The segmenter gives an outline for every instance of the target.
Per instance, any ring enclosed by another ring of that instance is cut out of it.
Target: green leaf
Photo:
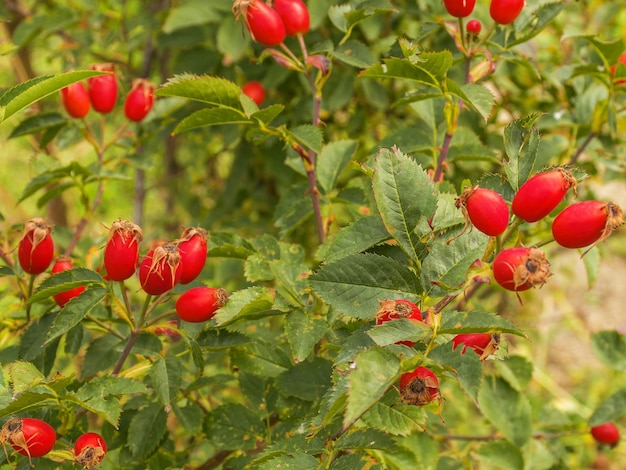
[[[23,361],[19,361],[11,363],[7,367],[8,377],[11,385],[12,391],[14,395],[21,393],[34,386],[45,381],[44,375],[31,363]]]
[[[19,358],[27,361],[31,361],[35,362],[37,358],[49,351],[44,346],[47,335],[56,316],[54,313],[48,313],[38,318],[30,324],[25,332],[21,337],[19,349]]]
[[[448,228],[464,224],[465,220],[462,211],[457,208],[455,204],[456,199],[456,195],[444,193],[438,195],[437,208],[432,221],[433,230],[438,231],[446,230]]]
[[[74,180],[79,180],[83,182],[89,179],[93,179],[94,175],[92,171],[75,161],[66,166],[45,171],[39,174],[31,180],[29,182],[20,197],[20,202],[24,200],[40,190],[46,188],[54,183],[60,183],[67,177],[69,182],[63,182],[62,189],[56,189],[57,194],[64,190],[79,184]],[[47,191],[52,193],[53,191]]]
[[[488,237],[476,230],[467,231],[455,239],[453,233],[449,233],[449,236],[443,236],[436,238],[430,249],[428,256],[423,260],[421,276],[423,288],[432,296],[442,296],[462,288],[467,280],[468,270],[475,261],[481,259],[488,242]]]
[[[322,190],[327,194],[332,191],[337,183],[339,176],[342,171],[350,161],[357,148],[358,144],[357,140],[337,140],[324,146],[320,154],[316,160],[316,174],[318,182]]]
[[[447,82],[449,91],[455,96],[463,101],[465,105],[467,105],[479,113],[486,122],[489,118],[495,105],[495,99],[492,93],[485,87],[479,84],[465,84],[459,87],[453,82],[449,81]]]
[[[115,351],[120,349],[123,341],[112,335],[106,335],[96,339],[89,343],[82,366],[81,375],[83,378],[92,376],[101,371],[112,367],[116,362],[118,358]]]
[[[323,136],[319,127],[307,124],[296,127],[289,130],[285,130],[286,135],[291,139],[296,141],[306,149],[310,149],[318,154],[322,151],[323,141]]]
[[[527,42],[538,34],[553,21],[556,16],[566,7],[566,3],[558,1],[560,2],[544,3],[539,6],[539,7],[532,11],[528,22],[517,27],[512,41],[507,43],[508,48],[509,47]]]
[[[421,321],[412,320],[405,318],[400,318],[385,322],[370,329],[367,333],[377,345],[382,346],[390,345],[402,341],[422,341],[431,336],[432,331],[430,327]]]
[[[171,97],[178,97],[210,104],[216,106],[241,110],[241,105],[239,99],[241,92],[240,87],[234,83],[224,78],[204,75],[200,76],[188,74],[176,75],[156,91],[156,96]]]
[[[67,72],[56,75],[39,76],[10,88],[4,91],[0,98],[0,123],[5,121],[14,114],[26,108],[36,102],[54,93],[58,92],[63,88],[71,84],[88,78],[93,76],[102,75],[102,72],[86,70],[84,71],[77,71]]]
[[[335,449],[349,451],[363,449],[377,449],[386,450],[392,452],[395,448],[395,443],[391,437],[383,430],[360,428],[356,428],[356,429],[343,433],[336,443]]]
[[[478,355],[471,350],[467,350],[465,354],[461,354],[460,348],[455,350],[452,349],[453,343],[448,343],[432,350],[429,356],[432,359],[451,368],[456,375],[461,387],[473,401],[477,401],[482,378],[483,366]]]
[[[390,258],[373,254],[359,254],[345,257],[338,261],[324,266],[316,273],[308,277],[310,285],[319,296],[332,306],[347,316],[359,318],[373,318],[381,300],[393,300],[402,298],[418,303],[420,290],[418,278],[406,266]]]
[[[348,427],[358,419],[376,403],[395,382],[400,372],[400,361],[397,356],[382,348],[376,347],[356,355],[354,368],[350,370],[348,378],[349,384],[347,408],[344,417],[344,429]]]
[[[328,262],[335,261],[347,256],[364,251],[389,239],[390,235],[379,215],[373,215],[358,219],[353,223],[345,227],[333,238],[328,241],[325,245],[321,247],[319,255]]]
[[[389,78],[404,79],[417,82],[423,85],[429,86],[443,92],[440,81],[430,71],[416,64],[411,63],[407,60],[396,58],[391,58],[383,60],[383,64],[376,64],[363,71],[360,75],[362,77],[384,79]]]
[[[165,357],[161,357],[154,362],[150,368],[149,374],[158,397],[164,405],[169,405],[171,401],[176,399],[179,390],[182,384],[182,365],[179,359],[173,353],[169,352]]]
[[[405,469],[436,470],[446,470],[446,467],[442,467],[438,466],[440,452],[439,451],[438,445],[428,433],[414,433],[402,439],[394,453],[386,453],[382,454],[383,462],[388,466],[384,468]]]
[[[114,376],[110,375],[105,375],[101,377],[95,377],[83,383],[77,393],[78,397],[84,400],[97,396],[118,396],[135,394],[140,393],[148,393],[146,387],[142,382],[125,377]]]
[[[260,287],[252,287],[247,289],[242,290],[232,293],[229,298],[227,303],[217,311],[214,317],[218,325],[223,326],[243,318],[254,316],[258,316],[259,314],[268,312],[273,306],[275,298],[275,293],[268,288]]]
[[[61,310],[57,316],[52,327],[48,332],[46,340],[46,344],[63,335],[70,331],[73,327],[79,324],[85,316],[91,312],[95,307],[99,305],[108,293],[108,289],[96,285],[88,288],[77,297],[70,300]]]
[[[287,370],[293,365],[288,357],[282,349],[273,344],[268,344],[257,340],[256,342],[232,348],[230,352],[231,361],[240,369],[252,373],[269,377],[276,377]]]
[[[599,274],[601,265],[601,260],[600,251],[597,246],[593,246],[585,252],[585,256],[583,258],[583,262],[585,269],[587,277],[589,288],[594,286]]]
[[[263,424],[259,418],[254,413],[243,406],[238,404],[227,404],[217,408],[208,414],[205,420],[204,427],[205,432],[208,441],[216,447],[222,450],[251,450],[255,448],[257,441],[264,440],[265,436],[265,432]]]
[[[593,427],[594,426],[617,420],[626,414],[626,389],[622,389],[602,401],[589,418],[589,426]]]
[[[597,358],[601,360],[606,366],[618,371],[626,372],[626,336],[615,331],[611,331],[607,330],[594,333],[591,338],[592,349]]]
[[[169,9],[167,17],[163,25],[162,29],[165,34],[170,34],[181,29],[202,25],[209,23],[219,22],[222,17],[211,3],[208,3],[203,0],[187,0]]]
[[[516,190],[530,177],[533,171],[537,160],[540,136],[538,131],[533,125],[534,121],[539,117],[539,114],[533,114],[512,122],[506,127],[504,133],[504,144],[507,157],[504,167],[504,169],[511,187]]]
[[[138,411],[131,421],[128,430],[128,446],[133,457],[140,461],[144,461],[155,452],[167,430],[167,415],[162,405],[157,403],[153,403]]]
[[[47,278],[39,285],[34,293],[28,300],[30,304],[44,300],[56,294],[78,287],[91,285],[104,287],[105,283],[101,275],[90,269],[79,267],[57,273]]]
[[[296,361],[302,361],[313,352],[314,347],[323,337],[329,329],[329,326],[326,318],[307,313],[297,308],[286,316],[285,327],[285,332],[292,351],[293,356]]]
[[[413,160],[394,148],[393,150],[381,149],[376,156],[373,183],[374,194],[381,217],[389,232],[398,242],[411,259],[415,261],[419,259],[418,253],[423,249],[416,228],[422,218],[430,218],[434,214],[437,202],[436,191],[427,173]]]
[[[379,401],[372,406],[361,418],[364,423],[369,426],[380,430],[392,435],[399,436],[405,436],[415,432],[422,432],[426,428],[427,416],[426,412],[423,407],[414,406],[401,403],[395,403],[391,406]]]
[[[280,104],[273,104],[253,113],[250,116],[250,120],[259,121],[267,125],[272,121],[284,110],[284,106]]]
[[[491,376],[484,379],[479,394],[479,402],[480,408],[484,415],[505,437],[508,441],[519,447],[523,446],[530,439],[532,428],[531,408],[527,396],[515,390],[506,382],[499,378]]]
[[[505,380],[516,390],[520,392],[523,392],[531,381],[533,374],[533,363],[527,359],[521,356],[509,356],[503,361],[495,361],[496,366],[501,376]]]
[[[199,110],[184,118],[176,127],[173,132],[174,135],[203,127],[228,124],[251,124],[252,122],[243,112],[237,109],[222,107]]]
[[[524,470],[524,458],[519,448],[511,443],[506,441],[493,441],[482,445],[477,449],[476,456],[481,464],[481,468],[492,470]]]
[[[354,40],[348,40],[333,51],[333,56],[337,59],[346,64],[359,68],[366,68],[372,65],[376,60],[367,46],[362,42]]]
[[[45,392],[42,391],[38,392],[26,391],[13,398],[7,406],[0,410],[0,418],[21,413],[25,413],[44,408],[50,408],[58,406],[58,396],[51,391]]]
[[[252,462],[253,468],[261,470],[270,470],[274,469],[287,470],[318,470],[320,462],[313,456],[302,452],[285,452],[278,456],[273,457],[262,463],[257,461]]]
[[[277,377],[276,381],[279,392],[284,396],[292,396],[307,401],[317,401],[321,398],[331,385],[331,379],[332,363],[320,357],[315,357],[310,361],[304,361],[297,364]]]
[[[347,4],[337,5],[331,6],[328,10],[328,15],[334,25],[341,31],[345,33],[344,40],[348,38],[353,28],[359,23],[370,17],[391,12],[396,11],[389,0],[369,0],[354,6]]]
[[[14,138],[33,134],[51,129],[57,129],[57,130],[67,124],[67,119],[59,113],[53,112],[48,113],[40,113],[36,115],[28,117],[21,122],[14,128],[8,138]]]
[[[184,406],[179,406],[175,403],[172,403],[172,409],[178,420],[181,427],[192,433],[200,433],[202,428],[203,414],[204,413],[201,407],[197,403],[190,401]]]
[[[453,311],[451,312],[446,312],[442,319],[440,329],[438,330],[439,334],[483,333],[494,333],[496,332],[513,334],[518,336],[527,337],[522,329],[516,326],[505,318],[495,314],[481,311]]]

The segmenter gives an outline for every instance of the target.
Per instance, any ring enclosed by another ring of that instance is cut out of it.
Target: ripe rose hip
[[[287,35],[292,36],[300,33],[303,34],[308,32],[310,27],[310,17],[308,9],[304,2],[301,0],[274,0],[273,5],[274,8],[279,15],[285,27]]]
[[[390,300],[380,301],[380,306],[376,313],[376,324],[379,325],[391,320],[401,318],[405,318],[417,321],[424,321],[420,309],[413,303],[404,299],[398,300]],[[412,341],[401,341],[397,343],[411,347],[416,343]]]
[[[112,64],[93,64],[90,69],[111,73],[88,78],[88,91],[91,104],[96,111],[103,114],[110,113],[116,106],[118,89],[116,76],[114,72],[114,68]]]
[[[179,250],[182,267],[180,282],[182,284],[187,284],[194,280],[202,271],[206,262],[208,250],[207,241],[208,243],[208,235],[205,229],[199,227],[194,228],[188,228],[184,230],[180,238],[175,241]]]
[[[444,0],[444,5],[447,11],[451,16],[459,18],[463,18],[469,16],[473,12],[475,5],[476,0]]]
[[[143,79],[135,79],[127,96],[124,107],[125,116],[130,120],[135,122],[139,122],[143,120],[152,108],[154,103],[155,97],[154,95],[155,87],[150,81]]]
[[[512,203],[512,210],[514,214],[527,222],[534,222],[543,218],[555,209],[562,200],[569,189],[576,187],[576,180],[572,173],[568,170],[563,168],[550,170],[534,175],[521,185],[514,197]]]
[[[261,83],[256,81],[251,81],[242,86],[242,92],[249,97],[259,106],[264,102],[266,93],[265,94],[265,89]]]
[[[122,281],[128,279],[135,273],[139,260],[139,245],[143,238],[141,228],[132,222],[120,219],[114,222],[110,229],[109,237],[105,248],[103,260],[106,271],[107,279],[114,281]]]
[[[552,233],[558,244],[566,248],[580,248],[588,246],[606,239],[610,234],[624,223],[622,210],[616,203],[592,200],[575,203],[567,207],[557,215],[552,224]]]
[[[599,443],[608,445],[613,446],[617,445],[617,444],[620,439],[620,434],[619,430],[615,424],[611,422],[608,422],[603,424],[595,426],[591,428],[591,433],[594,439]]]
[[[19,454],[30,457],[41,457],[49,453],[56,443],[56,434],[53,428],[47,423],[41,420],[33,418],[11,418],[5,423],[0,431],[0,442],[3,446],[8,442]]]
[[[139,278],[142,289],[148,294],[153,295],[159,295],[164,293],[173,288],[180,280],[182,272],[182,265],[180,253],[176,244],[169,242],[164,242],[149,251],[145,257],[141,262],[139,268]]]
[[[489,13],[492,19],[497,23],[502,25],[506,25],[511,23],[518,17],[522,10],[525,2],[525,0],[491,0]]]
[[[466,29],[469,34],[475,35],[479,35],[482,29],[482,24],[479,20],[473,19],[468,21],[466,25]]]
[[[618,59],[617,63],[612,65],[610,69],[611,73],[611,77],[614,78],[616,73],[618,64],[620,63],[626,66],[626,52],[623,52]],[[619,80],[615,80],[614,84],[617,85],[622,85],[626,83],[626,79],[617,79]]]
[[[203,322],[212,318],[217,310],[227,302],[229,295],[227,291],[221,288],[213,288],[206,286],[200,286],[188,290],[181,295],[177,300],[175,306],[177,314],[180,319],[188,322],[197,323]]]
[[[105,440],[99,433],[89,432],[79,436],[74,445],[74,455],[77,463],[78,463],[87,469],[91,469],[100,464],[104,457],[107,451],[107,446]]]
[[[437,378],[433,372],[426,367],[420,366],[412,372],[404,373],[401,377],[399,382],[401,399],[405,403],[413,405],[422,406],[426,405],[440,398],[439,389],[439,383]]]
[[[550,264],[547,260],[543,252],[536,248],[518,247],[503,249],[496,257],[493,262],[492,267],[493,274],[497,283],[506,289],[513,291],[524,291],[536,286],[542,286],[550,276]]]
[[[71,117],[79,119],[85,117],[88,113],[90,109],[90,101],[89,96],[84,86],[81,82],[76,82],[62,89],[61,94],[62,102],[65,109]]]
[[[82,292],[86,291],[84,286],[80,286],[75,288],[59,293],[53,296],[54,299],[58,306],[62,308],[72,299],[79,296]],[[70,258],[64,257],[59,257],[55,262],[51,271],[53,275],[73,268]]]
[[[460,345],[464,345],[462,347],[461,354],[465,354],[467,347],[471,348],[480,356],[480,360],[483,361],[490,355],[494,353],[499,348],[500,340],[500,333],[475,333],[473,334],[460,334],[454,337],[452,341],[453,343],[453,351]]]
[[[286,31],[285,26],[278,12],[261,0],[236,0],[233,7],[233,12],[237,18],[243,17],[247,28],[251,35],[253,40],[262,45],[270,47],[276,46],[282,43],[286,36]]]
[[[54,254],[54,246],[51,234],[51,228],[43,218],[35,218],[26,222],[23,235],[18,246],[18,260],[20,265],[25,272],[32,275],[40,274],[46,270],[52,261]]]
[[[507,204],[500,194],[492,190],[475,186],[466,190],[456,199],[455,204],[457,208],[461,208],[467,221],[469,219],[473,226],[483,233],[490,236],[497,236],[504,232],[508,225],[509,217],[509,209]]]

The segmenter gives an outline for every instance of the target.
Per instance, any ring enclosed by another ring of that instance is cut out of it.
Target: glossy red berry
[[[491,0],[489,13],[491,17],[496,23],[504,25],[512,23],[520,14],[524,6],[525,0]]]
[[[421,365],[411,372],[404,373],[401,377],[399,382],[401,399],[405,403],[413,405],[422,406],[426,405],[440,398],[439,387],[439,382],[436,376],[431,370]]]
[[[547,260],[543,252],[536,248],[518,247],[503,249],[495,258],[492,265],[492,269],[495,280],[498,284],[506,289],[513,291],[523,291],[536,286],[542,286],[550,276],[550,264]]]
[[[80,286],[57,294],[53,296],[54,299],[58,306],[62,308],[72,299],[79,296],[83,292],[85,291],[85,286]],[[73,268],[70,258],[64,257],[59,257],[55,262],[52,268],[51,273],[53,275],[65,271],[69,270]]]
[[[176,242],[180,255],[182,266],[182,270],[180,280],[180,284],[187,284],[193,281],[202,271],[206,263],[208,250],[208,235],[205,229],[197,227],[195,228],[188,228],[184,230],[180,238]]]
[[[125,115],[130,121],[139,122],[145,118],[152,108],[154,103],[155,97],[154,92],[156,87],[150,81],[143,79],[135,79],[125,101],[124,110]]]
[[[614,446],[617,444],[620,439],[620,434],[619,430],[615,424],[611,422],[608,422],[603,424],[595,426],[591,428],[591,433],[594,439],[599,443]]]
[[[144,259],[140,262],[139,271],[139,278],[142,289],[148,294],[153,295],[160,295],[172,289],[180,280],[182,272],[182,266],[181,257],[177,245],[170,242],[165,242],[160,244],[148,252]]]
[[[483,233],[490,236],[497,236],[504,232],[508,225],[509,219],[509,209],[507,204],[501,195],[492,190],[475,186],[464,191],[456,200],[456,207],[462,209],[465,217],[469,220],[474,227]]]
[[[26,222],[23,235],[18,246],[18,260],[21,267],[26,273],[34,275],[39,274],[45,271],[53,260],[54,254],[54,246],[51,234],[51,228],[43,218],[35,218]]]
[[[606,239],[610,234],[624,223],[622,210],[615,202],[605,202],[594,200],[575,203],[567,207],[557,215],[552,224],[552,233],[557,243],[565,248],[580,248],[588,246]]]
[[[112,64],[93,64],[90,69],[105,72],[111,72],[106,74],[88,78],[88,91],[91,104],[96,111],[103,114],[110,113],[115,107],[117,100],[118,88],[116,76],[114,72],[114,68]]]
[[[274,0],[273,5],[274,8],[279,15],[285,27],[287,35],[292,36],[298,34],[303,34],[308,32],[310,27],[310,16],[308,8],[302,0]]]
[[[416,304],[404,299],[399,300],[390,300],[380,301],[380,306],[376,312],[376,324],[379,325],[394,319],[405,318],[417,321],[423,321],[422,313]],[[397,344],[402,344],[411,347],[416,343],[412,341],[401,341]]]
[[[475,35],[479,35],[482,29],[482,23],[478,20],[474,19],[467,21],[466,27],[466,31],[470,34]]]
[[[527,222],[534,222],[543,218],[555,209],[565,196],[568,190],[576,187],[576,179],[570,171],[563,168],[558,168],[551,170],[536,174],[523,183],[515,195],[512,202],[512,212],[517,216]]]
[[[459,18],[463,18],[469,16],[473,11],[475,6],[476,0],[444,0],[444,5],[447,11],[451,16]]]
[[[39,419],[31,418],[11,418],[5,423],[0,431],[0,441],[3,445],[8,442],[19,454],[30,457],[41,457],[49,453],[56,443],[56,434],[53,428],[47,423]]]
[[[79,436],[74,445],[74,455],[77,463],[87,469],[91,469],[100,464],[104,457],[107,451],[107,445],[104,439],[99,433],[89,432]]]
[[[233,7],[233,11],[237,18],[243,17],[247,28],[251,35],[253,40],[262,45],[270,47],[276,46],[282,43],[286,36],[286,31],[285,26],[278,12],[261,0],[236,0]]]
[[[242,92],[249,97],[259,106],[264,102],[266,94],[264,86],[259,82],[255,81],[251,81],[242,86]]]
[[[459,334],[453,338],[453,351],[462,344],[461,354],[465,354],[467,348],[472,348],[482,361],[492,354],[498,349],[500,342],[500,333],[471,333],[469,334]]]
[[[71,117],[80,119],[86,116],[90,109],[90,100],[87,91],[81,82],[76,82],[62,89],[61,94],[62,102],[65,109]]]
[[[620,63],[626,66],[626,52],[623,52],[618,59],[618,62],[612,65],[610,69],[611,73],[611,77],[614,78],[617,70],[618,64]],[[621,85],[626,84],[626,79],[621,78],[623,79],[618,79],[614,81],[615,86],[616,85]]]
[[[215,288],[204,286],[189,289],[185,292],[177,299],[175,307],[177,314],[180,319],[188,322],[197,323],[206,321],[212,318],[217,310],[227,302],[229,296],[226,290],[219,288]]]
[[[122,281],[128,279],[135,273],[139,260],[139,245],[143,238],[141,228],[132,222],[120,219],[114,222],[110,229],[109,237],[105,248],[103,260],[106,271],[107,279],[114,281]]]

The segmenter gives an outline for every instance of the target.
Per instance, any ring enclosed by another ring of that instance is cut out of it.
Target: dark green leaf
[[[313,456],[302,452],[289,452],[270,458],[262,463],[257,461],[253,462],[254,467],[253,468],[261,470],[270,470],[274,469],[279,470],[318,470],[320,462]]]
[[[164,405],[169,405],[171,401],[176,399],[177,395],[182,383],[182,365],[179,359],[173,353],[168,353],[165,357],[161,357],[154,362],[150,368],[149,374],[158,397]]]
[[[63,182],[65,184],[63,190],[73,186],[77,183],[72,179],[79,179],[83,181],[93,177],[93,172],[76,161],[74,161],[66,166],[42,172],[32,179],[30,181],[20,196],[20,201],[24,200],[40,190],[46,188],[51,184]],[[62,181],[69,177],[70,181]],[[56,190],[58,195],[60,190]]]
[[[451,368],[456,375],[461,387],[473,401],[477,401],[479,391],[482,377],[483,367],[478,355],[474,353],[472,349],[468,349],[465,354],[461,354],[461,348],[453,350],[453,343],[448,343],[434,349],[428,357],[442,364],[445,364]]]
[[[591,343],[594,354],[607,366],[617,371],[626,372],[626,336],[615,331],[600,331],[592,335]]]
[[[322,150],[316,161],[316,176],[322,190],[327,194],[332,191],[337,183],[339,176],[342,171],[350,161],[357,148],[358,142],[355,140],[338,140],[325,145]]]
[[[171,34],[176,31],[193,26],[202,25],[209,23],[220,22],[221,16],[213,4],[200,0],[190,0],[173,6],[169,11],[162,29],[165,34]]]
[[[155,452],[167,429],[167,415],[162,405],[156,403],[148,406],[142,409],[133,417],[128,430],[128,444],[131,454],[141,462]]]
[[[118,357],[114,350],[122,348],[122,341],[118,338],[111,335],[107,335],[96,339],[90,343],[86,352],[83,362],[81,373],[83,378],[92,376],[101,371],[110,368],[116,363]]]
[[[524,470],[524,459],[520,449],[516,446],[506,441],[494,441],[481,445],[477,452],[477,457],[482,465],[491,470]]]
[[[595,410],[589,420],[589,426],[594,426],[606,423],[607,422],[612,422],[626,415],[626,389],[622,389],[610,396],[600,403],[600,404]]]
[[[231,349],[230,355],[232,363],[241,369],[248,372],[270,377],[276,377],[293,366],[289,358],[282,349],[275,347],[276,346],[257,341],[255,343],[237,347]]]
[[[86,268],[79,267],[57,273],[47,278],[39,285],[34,293],[29,299],[29,303],[34,303],[48,298],[56,294],[78,287],[92,285],[104,287],[105,283],[101,275],[94,271]]]
[[[527,359],[521,356],[511,356],[502,361],[495,361],[498,370],[503,379],[507,381],[514,389],[520,392],[523,392],[531,381],[533,374],[533,364]]]
[[[421,432],[426,428],[427,416],[426,412],[423,407],[400,403],[390,406],[379,401],[372,406],[362,417],[362,421],[369,426],[392,435],[401,436],[405,436],[415,432]]]
[[[331,385],[331,377],[332,363],[319,357],[315,357],[313,360],[300,362],[290,369],[284,372],[277,377],[277,386],[280,393],[285,396],[292,396],[307,401],[318,401]]]
[[[327,262],[336,261],[346,256],[364,251],[389,239],[390,236],[380,216],[376,215],[360,218],[350,225],[346,226],[333,238],[320,248],[320,256],[326,259]]]
[[[322,151],[323,141],[323,136],[320,128],[312,125],[302,125],[291,129],[289,131],[285,130],[288,136],[296,141],[306,149],[310,149],[318,154]]]
[[[8,138],[13,138],[36,133],[44,131],[52,128],[57,129],[67,124],[67,119],[59,113],[52,112],[48,113],[42,113],[26,118],[14,128]]]
[[[507,158],[504,169],[511,187],[516,190],[530,177],[534,170],[536,171],[535,165],[537,160],[540,136],[538,131],[533,125],[534,121],[539,117],[539,114],[533,114],[517,120],[508,125],[505,129],[504,134],[504,142]]]
[[[348,40],[337,48],[333,53],[334,57],[344,63],[359,68],[366,68],[372,65],[375,61],[375,59],[371,52],[366,45],[359,41],[353,40]]]
[[[264,439],[264,426],[260,419],[252,412],[243,406],[238,404],[227,404],[217,408],[208,414],[204,424],[204,428],[207,439],[210,442],[217,448],[224,450],[251,450],[255,448],[257,441]]]
[[[241,109],[239,98],[241,91],[240,87],[234,83],[221,77],[203,76],[186,74],[175,76],[155,92],[158,96],[179,97],[202,102],[221,107],[237,109]]]
[[[344,433],[338,440],[336,444],[336,449],[348,451],[362,449],[377,449],[391,451],[395,450],[395,444],[391,437],[383,430],[362,428],[358,428],[350,432]]]
[[[173,134],[178,134],[203,127],[228,124],[251,124],[249,118],[239,110],[231,108],[219,107],[199,110],[184,118],[176,127]]]
[[[286,318],[285,331],[294,359],[298,361],[303,361],[313,350],[315,346],[322,338],[328,330],[329,326],[326,318],[304,312],[304,311],[297,309],[288,314]]]
[[[513,324],[508,320],[498,315],[480,311],[454,311],[452,312],[446,312],[443,317],[439,331],[439,334],[481,333],[492,333],[497,332],[514,334],[518,336],[527,337],[523,330]]]
[[[374,341],[378,346],[384,346],[396,343],[402,341],[411,341],[415,342],[424,340],[430,337],[432,332],[431,328],[421,321],[410,320],[406,318],[400,318],[385,322],[381,325],[376,326],[369,330],[367,333]]]

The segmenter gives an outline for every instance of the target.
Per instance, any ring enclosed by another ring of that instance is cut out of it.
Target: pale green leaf
[[[367,333],[378,346],[385,346],[397,343],[401,341],[411,341],[415,342],[424,340],[430,337],[432,332],[431,328],[423,322],[404,318],[398,318],[373,327]]]
[[[257,315],[263,312],[267,312],[272,308],[276,294],[268,288],[260,287],[251,287],[251,288],[240,290],[231,294],[226,304],[216,312],[214,318],[218,325],[223,326],[245,317]]]
[[[496,332],[513,334],[519,336],[525,337],[526,335],[522,329],[516,326],[504,317],[495,314],[482,311],[452,311],[444,313],[441,324],[439,331],[438,329],[439,334],[483,333],[494,333]]]
[[[329,328],[327,320],[323,317],[308,313],[306,313],[300,309],[296,309],[288,314],[285,321],[285,332],[295,360],[300,361],[304,360],[313,350],[315,346],[327,332]]]
[[[169,34],[188,27],[203,25],[209,23],[217,22],[222,18],[211,3],[203,0],[187,0],[174,6],[169,10],[162,29],[165,34]]]
[[[615,370],[622,372],[626,372],[626,336],[615,331],[608,330],[594,333],[591,338],[591,343],[592,349],[596,357],[602,361],[605,365]]]
[[[352,40],[348,40],[333,51],[334,57],[344,63],[359,68],[366,68],[370,66],[375,62],[375,58],[367,46],[360,41]]]
[[[174,76],[165,84],[156,91],[157,96],[179,97],[210,104],[221,107],[237,109],[241,109],[239,98],[241,91],[240,87],[234,83],[224,78],[204,75],[200,76],[188,74]]]
[[[626,415],[626,389],[622,389],[611,395],[600,403],[598,407],[594,411],[589,419],[589,426],[594,426],[615,421],[625,415]]]
[[[14,128],[8,138],[13,138],[33,134],[51,129],[58,129],[68,123],[67,119],[59,113],[53,112],[48,113],[41,113],[28,117],[21,122]]]
[[[153,387],[162,403],[165,405],[169,405],[171,401],[176,399],[178,391],[182,384],[182,365],[179,359],[173,353],[168,353],[165,357],[161,357],[154,362],[150,368],[149,375],[152,381]]]
[[[516,390],[523,392],[526,388],[532,379],[534,366],[531,361],[521,356],[510,356],[502,361],[495,361],[496,366],[501,376],[505,380]]]
[[[524,458],[519,448],[511,443],[503,440],[489,442],[480,446],[476,452],[476,456],[481,464],[481,468],[492,470],[524,470]]]
[[[537,161],[540,137],[539,132],[533,125],[534,121],[540,116],[537,114],[533,114],[510,123],[505,129],[504,134],[504,144],[507,158],[504,167],[509,183],[515,191],[530,177],[534,170],[536,171],[535,165]]]
[[[30,298],[28,299],[29,303],[35,303],[46,299],[56,294],[81,286],[99,286],[104,288],[105,282],[100,274],[90,269],[79,267],[57,273],[45,279],[37,288]],[[95,293],[100,294],[100,289]]]

